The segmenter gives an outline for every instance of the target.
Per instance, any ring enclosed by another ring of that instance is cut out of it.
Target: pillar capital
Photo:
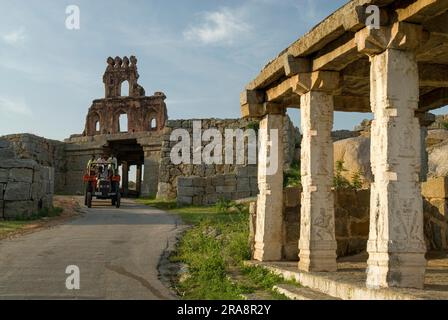
[[[296,94],[302,95],[308,92],[312,91],[316,91],[325,92],[331,94],[339,88],[339,84],[340,78],[339,72],[325,71],[313,71],[315,72],[304,73],[300,73],[296,76],[295,83],[293,89]]]
[[[383,27],[379,29],[367,28],[367,27],[357,32],[355,36],[358,49],[358,51],[366,54],[370,56],[379,54],[388,49],[407,50],[414,50],[421,45],[423,38],[423,30],[421,25],[419,25],[403,22],[398,22],[392,25]]]

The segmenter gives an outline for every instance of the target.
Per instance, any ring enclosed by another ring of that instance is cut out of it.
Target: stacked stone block
[[[10,142],[6,140],[0,140],[0,219],[7,219],[25,216],[29,216],[37,212],[41,209],[50,208],[52,205],[54,190],[54,169],[50,167],[40,165],[36,161],[28,159],[17,159],[16,155]]]
[[[245,148],[246,158],[246,163],[242,165],[238,164],[214,164],[210,165],[202,164],[186,164],[174,165],[171,161],[170,154],[172,149],[178,142],[169,140],[173,130],[178,129],[186,129],[192,138],[193,130],[193,121],[202,121],[202,130],[211,129],[216,129],[222,133],[224,143],[225,129],[253,129],[258,122],[253,119],[192,119],[190,120],[169,120],[166,125],[162,139],[162,145],[160,158],[159,181],[157,198],[173,199],[178,196],[178,177],[206,177],[230,175],[239,175],[244,176],[244,167],[249,167],[253,165],[247,165],[247,143]],[[283,140],[284,149],[285,167],[289,165],[295,157],[300,140],[300,133],[293,125],[289,118],[285,117]],[[240,187],[239,191],[230,191],[232,186],[220,184],[217,193],[227,194],[225,197],[229,197],[228,193],[243,192],[248,192],[242,190],[247,181],[243,179],[239,180]],[[225,156],[225,144],[223,146],[223,160]],[[204,147],[209,142],[203,142]],[[234,143],[234,157],[236,152]],[[255,164],[255,169],[247,169],[257,171]],[[191,153],[194,151],[191,146]]]
[[[428,181],[422,184],[422,193],[424,196],[424,230],[427,249],[432,250],[448,250],[448,177],[441,177],[428,180]]]
[[[257,179],[257,170],[256,166],[239,167],[236,174],[226,174],[207,177],[192,176],[188,177],[177,177],[177,201],[179,205],[214,205],[219,199],[232,200],[237,200],[256,196],[258,194]]]

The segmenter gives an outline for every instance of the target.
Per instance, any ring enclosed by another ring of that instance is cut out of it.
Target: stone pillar
[[[367,250],[369,254],[367,274],[367,286],[371,288],[390,287],[406,287],[423,288],[426,262],[424,255],[426,251],[423,229],[423,209],[420,182],[421,138],[419,121],[415,116],[419,99],[419,84],[418,67],[415,55],[412,51],[389,49],[371,57],[371,103],[374,116],[371,132],[371,163],[374,180],[371,191],[370,230]]]
[[[123,162],[122,165],[122,182],[123,196],[127,197],[129,192],[129,167],[127,162]]]
[[[136,174],[136,190],[138,194],[139,197],[141,194],[142,176],[142,165],[138,164],[140,165],[137,165]]]
[[[254,259],[261,261],[280,261],[282,257],[283,221],[282,213],[283,205],[283,131],[284,115],[282,114],[269,114],[264,117],[260,123],[259,138],[258,179],[259,192],[257,202],[256,229],[254,251]],[[267,169],[268,163],[272,166],[278,166],[274,173]],[[270,162],[274,155],[275,150],[277,154],[276,164]],[[276,139],[276,148],[269,147]]]
[[[428,127],[435,122],[436,119],[434,114],[423,112],[416,112],[416,115],[419,121],[420,127],[420,132],[421,154],[421,159],[420,182],[427,182],[427,176],[429,171],[428,160],[427,144],[426,142],[428,134]]]
[[[159,172],[159,167],[160,151],[156,151],[144,148],[145,159],[144,160],[144,170],[143,181],[141,189],[141,197],[151,197],[156,196],[158,188]]]
[[[303,133],[301,152],[301,162],[302,186],[303,190],[301,198],[301,221],[299,245],[299,269],[308,272],[337,271],[336,256],[337,243],[335,237],[334,200],[332,191],[333,179],[333,142],[331,136],[331,132],[333,124],[333,114],[334,108],[333,97],[330,93],[321,91],[310,91],[301,95],[301,125]]]

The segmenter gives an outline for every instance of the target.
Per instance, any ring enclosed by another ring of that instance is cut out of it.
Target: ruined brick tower
[[[166,97],[164,93],[160,92],[156,92],[153,96],[146,96],[144,88],[138,84],[137,58],[134,56],[121,58],[117,57],[114,59],[110,57],[107,60],[107,67],[103,77],[103,81],[105,86],[105,99],[94,100],[92,105],[89,110],[83,135],[90,136],[109,134],[142,132],[151,131],[159,131],[164,128],[167,117],[167,111],[165,101]],[[126,114],[127,122],[127,129],[120,128],[120,117]],[[122,92],[123,84],[128,82],[129,92]]]

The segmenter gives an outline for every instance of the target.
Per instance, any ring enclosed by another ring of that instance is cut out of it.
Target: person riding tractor
[[[96,162],[93,155],[87,165],[86,172],[83,179],[85,184],[85,205],[91,208],[92,206],[92,198],[96,196],[96,199],[111,199],[112,205],[119,208],[121,204],[120,183],[121,178],[118,174],[118,160],[112,155],[108,160],[106,155],[102,155]]]

